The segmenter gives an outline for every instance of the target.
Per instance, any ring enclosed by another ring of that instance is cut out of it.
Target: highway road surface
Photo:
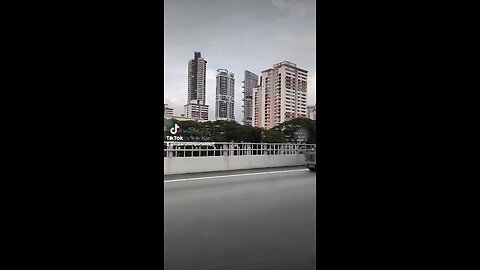
[[[171,270],[228,270],[243,269],[266,270],[314,270],[316,265],[315,196],[316,188],[316,173],[299,166],[293,167],[192,174],[164,176],[164,223],[164,270]]]

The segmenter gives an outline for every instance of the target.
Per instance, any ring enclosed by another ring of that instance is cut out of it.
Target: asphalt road
[[[165,212],[164,221],[164,270],[171,270],[214,270],[218,269],[293,270],[297,269],[314,270],[316,265],[315,198],[316,173],[300,167],[239,171],[168,176],[164,177]]]

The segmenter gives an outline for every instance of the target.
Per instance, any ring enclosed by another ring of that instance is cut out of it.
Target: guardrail
[[[269,155],[293,155],[302,154],[302,151],[313,149],[315,149],[316,144],[299,144],[277,143],[238,143],[216,142],[164,142],[164,157],[199,157],[222,156],[246,156]]]

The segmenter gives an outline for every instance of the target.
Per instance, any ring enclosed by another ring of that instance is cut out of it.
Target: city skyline
[[[242,123],[244,116],[242,112],[243,98],[242,88],[243,74],[247,70],[257,74],[277,63],[284,61],[290,61],[308,70],[308,82],[307,105],[314,105],[316,101],[316,52],[315,1],[289,1],[277,0],[228,2],[214,0],[204,1],[182,0],[166,0],[164,4],[165,9],[164,50],[165,59],[164,66],[164,102],[174,109],[174,114],[179,116],[184,110],[183,106],[187,103],[188,77],[188,62],[194,52],[201,52],[203,58],[208,61],[206,69],[206,99],[205,104],[209,104],[209,119],[214,120],[215,116],[216,82],[217,69],[223,68],[239,76],[235,81],[235,121]],[[214,20],[209,19],[215,14]]]

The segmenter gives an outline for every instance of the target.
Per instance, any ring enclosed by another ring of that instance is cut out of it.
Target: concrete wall
[[[305,165],[305,159],[304,155],[297,154],[299,155],[269,155],[247,156],[225,156],[203,157],[176,157],[164,158],[164,175],[190,173],[206,172],[232,170],[274,167],[279,167],[301,165]]]

